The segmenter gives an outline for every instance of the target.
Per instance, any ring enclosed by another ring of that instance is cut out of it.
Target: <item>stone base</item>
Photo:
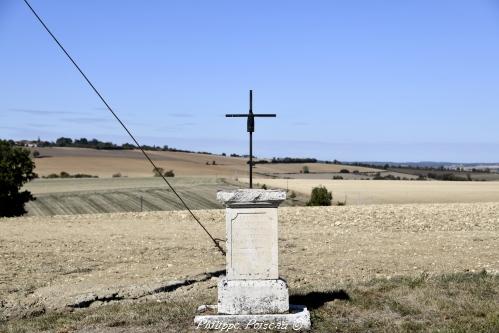
[[[289,305],[289,313],[283,314],[245,314],[235,315],[213,314],[204,314],[195,316],[194,323],[197,329],[208,329],[225,331],[229,331],[239,329],[255,329],[276,331],[285,330],[295,330],[293,331],[309,330],[311,326],[310,318],[310,314],[306,307],[302,305]],[[205,305],[198,308],[198,312],[217,312],[217,305]]]
[[[229,280],[225,278],[221,278],[218,283],[218,314],[244,315],[247,314],[267,314],[272,313],[276,314],[289,312],[289,297],[287,285],[285,281],[281,279],[267,280]]]

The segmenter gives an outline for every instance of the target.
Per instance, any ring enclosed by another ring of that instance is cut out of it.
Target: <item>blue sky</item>
[[[209,1],[164,1],[30,0],[34,7],[142,143],[216,152],[247,153],[247,136],[243,119],[224,119],[224,113],[242,113],[248,110],[248,89],[254,89],[254,112],[277,113],[278,119],[257,119],[255,138],[255,155],[260,156],[312,156],[324,159],[354,160],[499,162],[499,2],[495,1]],[[62,136],[95,138],[123,143],[130,140],[20,0],[0,0],[0,138],[38,138],[49,140]]]

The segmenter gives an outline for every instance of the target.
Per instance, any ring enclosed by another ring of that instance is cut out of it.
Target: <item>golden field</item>
[[[499,202],[499,182],[434,181],[355,180],[308,179],[257,179],[253,182],[271,187],[287,189],[303,194],[310,195],[312,188],[318,186],[325,186],[333,195],[333,201],[346,201],[346,205],[379,204],[392,203],[396,204],[407,203],[434,203],[473,202]],[[247,178],[240,178],[240,182],[248,182]]]

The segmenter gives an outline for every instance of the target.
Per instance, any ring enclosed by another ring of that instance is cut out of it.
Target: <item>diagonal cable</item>
[[[133,135],[122,121],[117,115],[99,92],[74,60],[59,41],[32,7],[27,0],[23,0],[28,7],[59,47],[80,73],[102,102],[124,129],[149,162],[180,201],[193,218],[210,238],[217,249],[225,256],[225,252],[218,242],[210,233],[188,206],[186,203],[160,171],[153,161],[145,151]]]

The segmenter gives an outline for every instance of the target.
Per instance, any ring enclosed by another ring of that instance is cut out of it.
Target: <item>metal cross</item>
[[[252,180],[253,160],[253,156],[252,152],[253,148],[252,139],[252,134],[254,131],[255,126],[254,123],[254,117],[276,117],[276,114],[254,114],[252,110],[252,90],[250,90],[249,95],[249,114],[226,114],[226,117],[247,117],[247,131],[249,134],[249,188],[253,188]]]

